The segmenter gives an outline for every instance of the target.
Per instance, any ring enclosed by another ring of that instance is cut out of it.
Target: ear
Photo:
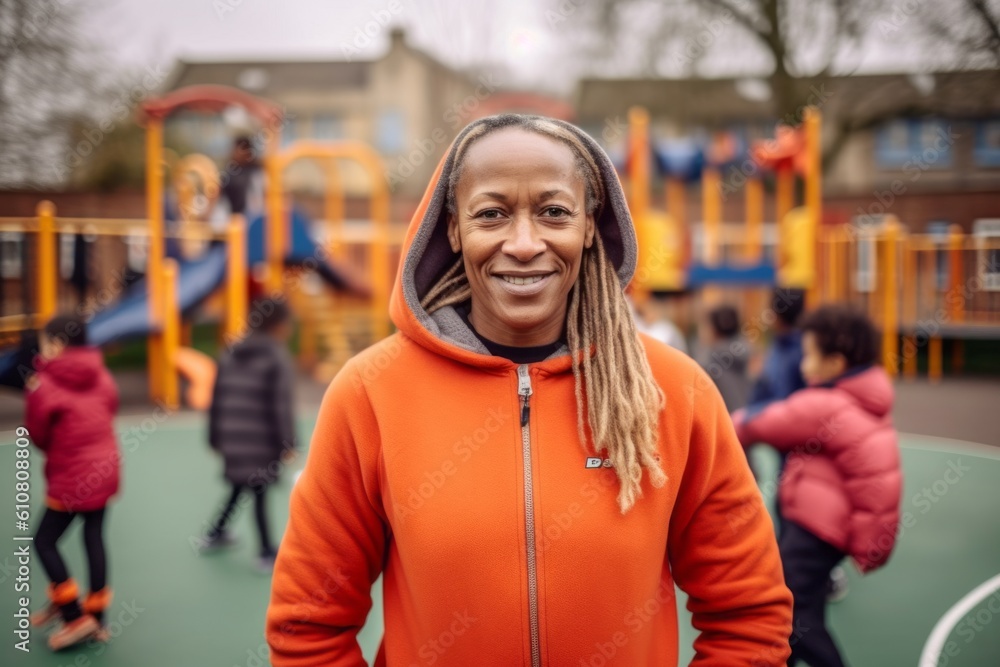
[[[596,231],[596,227],[593,213],[588,213],[586,218],[585,233],[584,248],[590,248],[593,244]]]
[[[448,226],[447,235],[451,249],[456,253],[460,253],[461,249],[461,244],[457,218],[458,217],[453,214],[448,217]]]
[[[843,354],[837,353],[832,356],[832,363],[834,366],[835,374],[839,376],[848,370],[848,363],[846,358]]]

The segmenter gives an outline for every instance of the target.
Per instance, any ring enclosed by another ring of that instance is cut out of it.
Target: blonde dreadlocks
[[[626,513],[642,494],[641,485],[643,469],[647,471],[653,487],[661,487],[667,481],[656,454],[659,413],[664,403],[663,394],[653,378],[613,264],[608,258],[598,232],[592,246],[584,249],[579,277],[571,291],[566,324],[568,346],[571,352],[580,440],[586,450],[588,430],[596,453],[604,452],[613,465],[620,483],[618,502],[621,512]],[[598,218],[604,191],[600,170],[594,158],[578,136],[563,126],[543,118],[510,114],[488,118],[468,132],[457,147],[448,185],[448,211],[456,212],[455,192],[464,159],[471,145],[483,136],[504,128],[517,128],[544,136],[567,145],[575,153],[578,172],[585,184],[587,212]],[[420,303],[428,313],[471,299],[471,290],[461,256],[425,295]]]

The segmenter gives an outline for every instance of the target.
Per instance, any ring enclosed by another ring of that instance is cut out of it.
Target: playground
[[[201,556],[194,545],[224,494],[215,458],[205,443],[206,418],[215,377],[214,356],[244,335],[254,316],[247,308],[256,295],[287,299],[295,317],[294,353],[299,366],[297,426],[301,442],[309,443],[324,386],[351,355],[391,334],[387,307],[407,221],[392,220],[381,154],[361,141],[281,141],[282,110],[267,100],[221,86],[195,86],[143,101],[139,118],[146,139],[146,216],[141,219],[64,218],[49,201],[39,201],[35,217],[0,217],[0,229],[23,242],[23,273],[7,295],[8,310],[0,318],[0,380],[9,390],[0,400],[0,416],[6,433],[20,424],[21,392],[35,348],[32,333],[58,312],[82,307],[58,268],[67,255],[61,238],[87,233],[101,258],[139,257],[137,275],[89,313],[88,337],[112,359],[139,358],[115,370],[124,400],[117,425],[124,461],[122,502],[112,506],[107,536],[117,597],[109,612],[110,641],[52,655],[38,634],[31,654],[13,656],[9,641],[0,652],[4,665],[267,665],[263,628],[270,581],[250,568],[253,535],[243,505],[234,524],[242,543],[226,553]],[[809,107],[797,127],[779,126],[769,139],[753,141],[725,135],[671,143],[655,137],[646,111],[636,106],[629,115],[628,139],[615,158],[639,237],[639,271],[629,293],[636,304],[696,314],[722,302],[737,305],[748,338],[767,340],[768,297],[775,287],[805,289],[809,306],[846,301],[865,310],[881,330],[881,362],[897,383],[897,411],[905,483],[899,544],[890,566],[864,579],[850,570],[851,593],[830,610],[831,625],[852,665],[993,666],[1000,654],[997,508],[1000,504],[1000,435],[994,424],[998,380],[969,373],[996,362],[1000,323],[1000,225],[987,220],[967,234],[956,226],[916,234],[892,214],[840,221],[823,217],[822,113]],[[211,222],[227,173],[206,155],[164,152],[164,124],[178,111],[220,114],[235,106],[253,118],[267,185],[262,212]],[[313,162],[324,176],[322,216],[311,216],[287,188],[286,173],[299,162]],[[367,212],[362,219],[347,219],[342,165],[356,164],[367,177]],[[269,500],[278,535],[287,520],[288,498],[305,457],[293,462]],[[724,180],[746,163],[755,166],[739,185],[744,212],[738,220],[723,220]],[[358,638],[369,662],[382,635],[380,586],[374,586],[372,612]],[[774,500],[777,465],[774,454],[757,447],[758,482],[769,504]],[[84,565],[77,528],[62,541],[72,571]],[[12,437],[0,445],[0,467],[14,469]],[[0,582],[8,587],[14,572],[12,555],[0,557]],[[694,631],[684,622],[681,660],[691,660]],[[44,591],[44,573],[31,570],[32,591]],[[13,596],[4,595],[0,610],[6,618],[15,612]],[[0,500],[13,506],[14,488],[5,483]],[[42,514],[41,490],[31,497],[34,516]],[[691,199],[699,201],[700,220],[689,213]],[[597,644],[595,657],[578,664],[603,665]],[[12,294],[21,312],[9,313]],[[675,602],[687,620],[680,591]]]

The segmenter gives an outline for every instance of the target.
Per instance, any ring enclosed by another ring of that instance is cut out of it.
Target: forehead
[[[577,168],[577,159],[572,149],[561,141],[534,132],[530,132],[517,128],[506,128],[487,135],[476,141],[469,147],[463,162],[458,188],[473,187],[488,182],[505,181],[560,182],[582,187],[583,183]]]

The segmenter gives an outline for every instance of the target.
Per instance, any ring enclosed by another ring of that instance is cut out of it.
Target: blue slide
[[[93,345],[102,346],[136,337],[149,335],[153,328],[149,316],[145,277],[130,286],[126,294],[114,305],[95,315],[88,325],[88,342]],[[189,314],[223,284],[226,274],[227,248],[221,244],[212,244],[200,258],[178,262],[177,295],[178,305],[183,315]],[[300,265],[314,259],[317,273],[336,289],[343,290],[352,289],[349,280],[337,267],[322,259],[318,246],[309,233],[310,222],[304,213],[296,209],[292,211],[290,248],[285,261],[286,265]],[[34,345],[28,344],[0,353],[0,385],[23,389],[23,371],[30,368]],[[262,215],[250,221],[247,232],[247,257],[249,267],[265,260],[265,233],[266,223]]]

